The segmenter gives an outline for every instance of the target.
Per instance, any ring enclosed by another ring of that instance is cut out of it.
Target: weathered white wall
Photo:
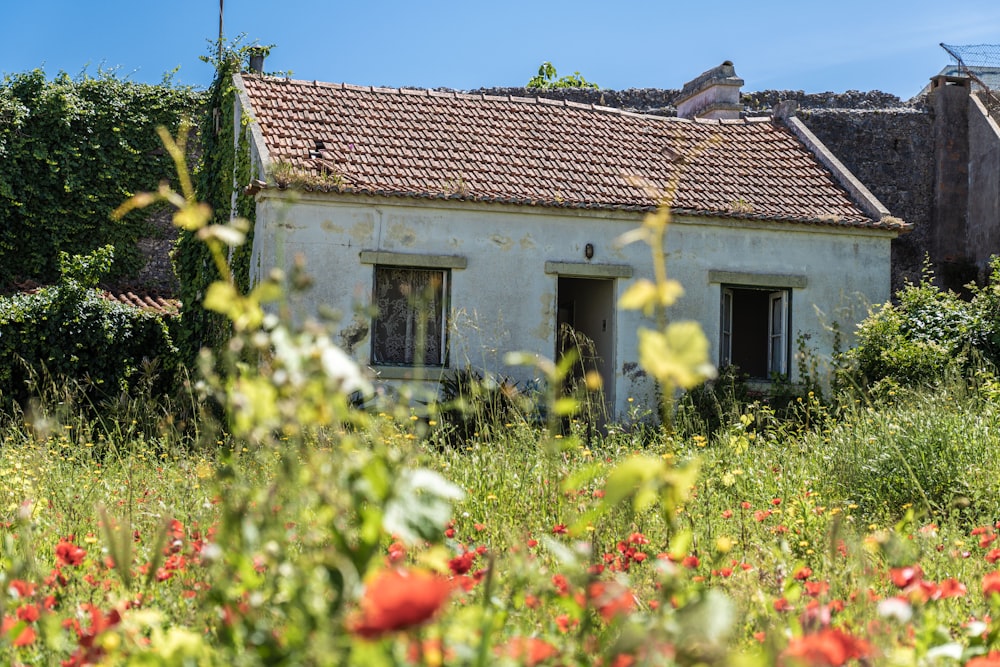
[[[267,189],[259,195],[252,264],[256,279],[273,266],[286,266],[301,252],[315,281],[306,309],[321,303],[341,311],[341,341],[361,364],[370,361],[369,319],[355,312],[370,301],[374,268],[359,261],[362,250],[464,256],[468,268],[452,270],[451,298],[454,332],[450,340],[452,367],[488,368],[522,380],[531,379],[528,370],[504,368],[501,359],[506,351],[527,350],[549,357],[554,356],[557,276],[544,273],[545,262],[631,265],[634,278],[616,280],[616,300],[635,278],[652,276],[650,251],[643,243],[620,247],[616,237],[640,224],[641,214],[565,210],[398,198],[376,198],[339,195],[289,195]],[[672,309],[671,319],[698,319],[713,345],[713,360],[718,358],[721,285],[708,282],[710,270],[807,276],[807,287],[792,291],[792,335],[807,334],[818,351],[829,354],[831,339],[814,307],[816,303],[833,320],[838,306],[886,301],[889,296],[889,233],[818,226],[692,218],[676,220],[669,233],[669,274],[683,283],[687,295]],[[636,312],[617,311],[615,352],[616,412],[627,413],[631,396],[638,405],[656,409],[653,383],[636,371],[636,328],[653,325]],[[583,255],[586,243],[594,244],[594,258],[588,262]],[[841,328],[849,332],[857,320],[845,321],[840,315]],[[398,368],[385,375],[399,376]]]

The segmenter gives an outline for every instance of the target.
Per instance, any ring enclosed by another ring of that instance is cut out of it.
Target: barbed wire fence
[[[1000,44],[956,45],[947,45],[941,42],[940,46],[955,60],[961,74],[970,78],[979,86],[985,104],[993,116],[1000,115],[1000,91],[991,88],[983,79],[984,70],[994,70],[1000,73]]]

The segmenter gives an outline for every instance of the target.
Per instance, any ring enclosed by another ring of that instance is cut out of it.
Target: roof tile
[[[677,178],[673,208],[696,215],[781,220],[903,230],[905,223],[871,220],[805,146],[785,126],[757,118],[728,121],[677,119],[552,100],[367,87],[245,75],[243,83],[272,160],[286,163],[307,175],[338,174],[338,184],[330,188],[353,193],[464,199],[535,205],[606,209],[652,209],[658,201],[628,177],[638,175],[662,192]]]

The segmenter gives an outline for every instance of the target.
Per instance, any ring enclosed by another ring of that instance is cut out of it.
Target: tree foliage
[[[597,89],[600,87],[596,83],[588,82],[577,70],[571,75],[558,77],[556,69],[550,62],[546,61],[539,67],[538,74],[526,84],[526,88],[545,91],[549,90],[567,88],[584,88]]]
[[[74,79],[62,72],[50,81],[41,69],[6,77],[0,84],[0,283],[29,277],[46,282],[58,278],[59,252],[84,255],[106,244],[115,247],[115,275],[133,275],[141,266],[142,258],[134,242],[146,233],[149,212],[136,212],[119,221],[111,221],[110,212],[137,191],[154,189],[172,174],[172,163],[163,151],[154,129],[161,125],[177,130],[182,117],[196,113],[202,96],[191,88],[134,83],[103,70],[95,77],[82,75]]]

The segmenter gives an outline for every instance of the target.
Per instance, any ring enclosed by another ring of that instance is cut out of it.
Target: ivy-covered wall
[[[173,166],[154,129],[162,124],[175,134],[183,117],[194,117],[200,110],[204,95],[192,89],[163,84],[152,85],[123,80],[109,72],[74,78],[62,73],[50,81],[41,69],[6,77],[0,84],[0,287],[26,277],[49,283],[58,277],[58,253],[85,254],[108,243],[114,247],[114,276],[132,275],[141,267],[142,259],[135,242],[146,233],[149,211],[134,211],[119,221],[112,221],[110,213],[134,193],[156,189],[161,181],[173,177]]]
[[[251,47],[228,50],[223,59],[216,63],[216,77],[208,92],[200,132],[202,158],[196,182],[198,200],[211,206],[213,213],[212,224],[225,224],[233,214],[247,219],[251,224],[245,243],[235,249],[229,259],[236,286],[244,293],[248,288],[250,255],[256,207],[254,197],[242,191],[253,176],[246,133],[248,121],[244,118],[234,121],[235,93],[232,77],[246,61]],[[216,348],[229,337],[225,318],[202,307],[206,288],[220,277],[206,245],[192,232],[182,232],[174,256],[175,271],[180,281],[182,306],[179,345],[183,359],[191,364],[202,347]],[[237,142],[237,125],[240,137]]]

